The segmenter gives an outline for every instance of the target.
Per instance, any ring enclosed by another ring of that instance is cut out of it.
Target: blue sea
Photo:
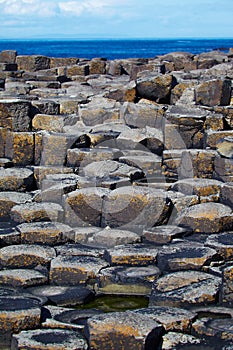
[[[74,57],[90,59],[96,57],[102,57],[107,59],[140,58],[152,58],[158,55],[162,55],[170,52],[179,51],[189,52],[195,54],[203,52],[208,52],[214,50],[220,50],[226,52],[233,47],[233,38],[231,39],[129,39],[125,40],[121,39],[89,40],[91,39],[67,40],[50,39],[36,40],[0,40],[0,51],[5,50],[16,50],[19,55],[32,55],[37,54],[52,57]]]

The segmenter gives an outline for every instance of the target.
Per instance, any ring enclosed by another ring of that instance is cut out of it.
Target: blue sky
[[[233,37],[233,0],[128,0],[58,0],[0,0],[0,39],[15,38],[160,38],[211,37],[215,38]]]

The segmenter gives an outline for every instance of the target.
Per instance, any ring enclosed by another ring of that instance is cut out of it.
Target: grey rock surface
[[[121,349],[179,349],[232,350],[233,260],[232,236],[233,224],[233,181],[232,140],[233,136],[232,49],[227,52],[219,50],[198,54],[175,52],[152,58],[134,58],[111,60],[103,58],[84,59],[75,57],[65,58],[46,57],[41,55],[23,56],[12,50],[0,51],[0,297],[0,348],[5,349]]]

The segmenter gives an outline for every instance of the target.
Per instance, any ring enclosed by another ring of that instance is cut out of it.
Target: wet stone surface
[[[40,55],[20,56],[13,49],[0,52],[0,327],[0,349],[5,350],[27,349],[66,350],[78,349],[125,350],[179,350],[232,350],[233,290],[233,166],[232,153],[233,137],[232,50],[220,50],[198,54],[176,52],[147,59],[143,58],[108,60],[104,58],[53,58]]]

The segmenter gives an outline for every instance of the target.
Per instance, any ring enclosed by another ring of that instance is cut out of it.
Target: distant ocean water
[[[203,52],[207,52],[218,49],[222,51],[228,52],[229,48],[233,47],[233,38],[231,39],[132,39],[122,40],[124,39],[86,40],[59,40],[55,39],[43,40],[0,40],[0,51],[5,50],[17,50],[18,55],[35,55],[33,54],[43,55],[51,57],[73,57],[86,58],[90,59],[96,57],[103,57],[107,59],[140,58],[140,57],[149,58],[175,51],[183,51],[195,54]]]

